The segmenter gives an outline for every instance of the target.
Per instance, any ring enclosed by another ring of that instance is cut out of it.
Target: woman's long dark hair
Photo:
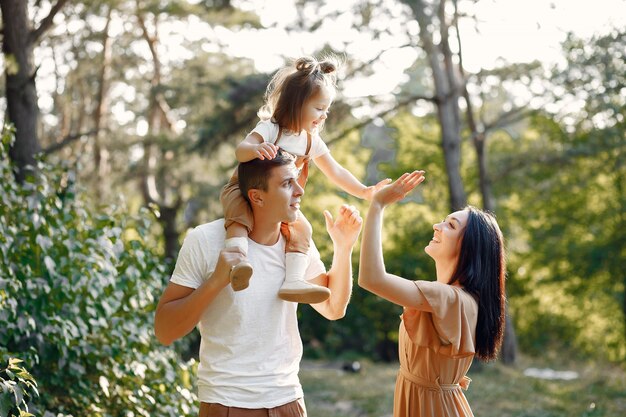
[[[478,300],[478,314],[476,330],[476,356],[483,360],[491,360],[495,359],[502,342],[504,331],[506,298],[505,291],[505,277],[506,263],[503,236],[493,214],[469,206],[465,208],[469,213],[467,224],[463,235],[458,262],[449,284],[458,282],[471,294]]]

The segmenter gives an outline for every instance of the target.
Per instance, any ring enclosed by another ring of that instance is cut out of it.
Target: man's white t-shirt
[[[279,141],[279,146],[288,152],[298,156],[305,155],[307,144],[307,135],[305,131],[301,131],[300,134],[293,134],[287,131],[283,130],[281,137]],[[274,123],[269,120],[263,120],[258,122],[252,132],[256,132],[262,137],[265,142],[275,143],[279,132],[279,127],[277,123]],[[329,152],[330,152],[327,146],[317,132],[311,135],[311,148],[309,152],[309,156],[313,160]]]
[[[281,234],[278,242],[270,246],[261,245],[250,239],[247,258],[254,268],[249,287],[235,293],[230,286],[225,287],[205,310],[198,325],[201,336],[200,363],[198,370],[199,401],[243,408],[273,408],[301,398],[303,394],[298,375],[302,349],[296,314],[297,304],[279,299],[277,295],[285,276],[285,239]],[[198,288],[214,270],[225,238],[224,220],[219,220],[198,226],[187,234],[179,254],[171,282],[190,288]],[[309,265],[304,279],[312,279],[326,272],[317,249],[312,241],[309,253]]]

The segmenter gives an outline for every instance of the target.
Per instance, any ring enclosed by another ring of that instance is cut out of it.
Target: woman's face
[[[463,235],[469,217],[469,213],[466,209],[449,214],[442,222],[433,225],[434,233],[432,239],[425,248],[425,252],[436,261],[450,262],[454,262],[458,259]]]

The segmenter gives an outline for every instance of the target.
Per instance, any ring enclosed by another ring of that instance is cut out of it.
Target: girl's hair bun
[[[297,71],[303,72],[308,75],[314,73],[317,69],[323,74],[330,74],[336,71],[338,66],[337,62],[335,60],[327,58],[319,62],[315,58],[311,57],[300,57],[295,62],[295,67]]]
[[[295,63],[296,70],[308,74],[312,73],[318,66],[317,60],[311,57],[301,57],[296,60]]]
[[[325,74],[329,74],[335,72],[337,69],[337,63],[332,60],[328,59],[324,60],[319,63],[320,70]]]

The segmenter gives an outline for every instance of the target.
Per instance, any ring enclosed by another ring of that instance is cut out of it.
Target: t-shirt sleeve
[[[319,135],[320,134],[316,134],[312,136],[312,140],[310,154],[311,159],[315,160],[317,158],[325,154],[330,152],[328,147]]]
[[[320,254],[312,239],[311,238],[310,245],[308,254],[309,258],[309,264],[307,269],[305,273],[305,279],[310,280],[322,274],[326,273],[325,264],[321,261]]]
[[[414,343],[420,346],[425,346],[433,348],[443,354],[454,357],[460,357],[475,354],[475,330],[477,318],[477,303],[470,295],[460,288],[437,282],[423,281],[415,281],[417,291],[420,291],[432,309],[432,313],[410,308],[406,308],[402,316],[403,322],[409,336]]]
[[[199,228],[195,228],[187,234],[179,253],[174,270],[171,277],[170,282],[183,286],[196,289],[201,285],[211,272],[206,256],[208,249],[204,243],[202,232]]]
[[[264,142],[268,142],[273,143],[276,141],[277,133],[277,129],[278,131],[277,125],[268,120],[260,120],[257,124],[251,133],[254,132],[258,133],[262,137]]]

